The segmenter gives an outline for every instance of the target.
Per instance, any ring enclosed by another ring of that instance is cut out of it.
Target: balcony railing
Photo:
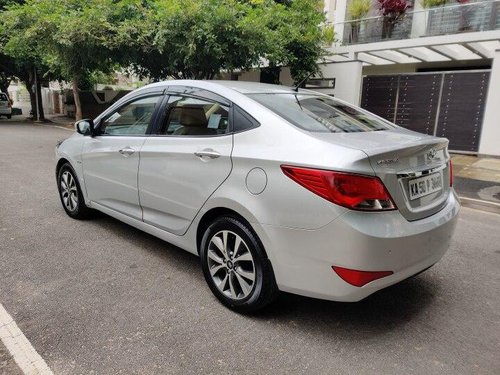
[[[466,32],[473,32],[500,29],[500,0],[484,1],[438,7],[408,12],[396,20],[381,16],[343,22],[343,44],[358,44],[376,42],[387,40],[394,40],[461,33]]]

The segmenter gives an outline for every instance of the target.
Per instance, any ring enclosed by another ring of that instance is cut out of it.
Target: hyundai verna
[[[214,295],[225,305],[239,312],[254,311],[270,303],[280,290],[302,295],[336,301],[358,301],[379,290],[421,272],[439,261],[448,248],[455,226],[460,206],[452,185],[452,172],[447,140],[406,130],[366,111],[318,92],[273,85],[233,81],[187,81],[178,80],[152,84],[128,94],[94,120],[83,120],[76,123],[76,133],[57,146],[57,183],[62,204],[67,214],[76,219],[88,218],[93,210],[98,210],[199,256],[205,278]]]

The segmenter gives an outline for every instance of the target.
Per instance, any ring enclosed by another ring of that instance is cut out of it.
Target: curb
[[[478,199],[463,197],[459,197],[461,203],[463,207],[467,207],[473,209],[490,212],[498,214],[500,214],[500,203],[492,202]]]

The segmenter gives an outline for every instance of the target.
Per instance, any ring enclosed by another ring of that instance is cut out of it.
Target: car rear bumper
[[[280,290],[306,296],[339,301],[358,301],[379,290],[419,273],[439,261],[447,250],[455,228],[460,205],[453,190],[444,208],[434,215],[417,221],[409,222],[397,211],[373,213],[349,211],[320,229],[314,230],[305,230],[258,224],[254,226],[270,257]],[[392,275],[373,281],[361,287],[355,287],[342,280],[332,269],[333,265],[350,269],[366,271],[393,271]]]
[[[8,107],[0,107],[0,115],[11,115],[12,113],[12,108]]]

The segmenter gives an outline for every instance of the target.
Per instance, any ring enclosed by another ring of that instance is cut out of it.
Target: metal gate
[[[449,150],[473,153],[477,154],[490,72],[489,70],[462,71],[421,73],[384,76],[364,76],[361,105],[362,107],[404,127],[419,132],[448,138],[450,141]]]

